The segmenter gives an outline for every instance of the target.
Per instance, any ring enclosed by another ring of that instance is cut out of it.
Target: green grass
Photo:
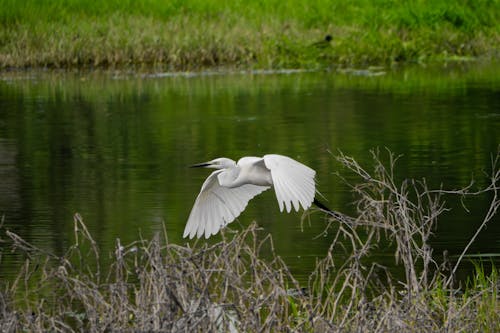
[[[130,1],[107,0],[96,2],[82,0],[26,1],[0,0],[0,69],[38,67],[61,68],[124,68],[129,67],[162,70],[185,70],[218,67],[259,68],[322,68],[327,66],[384,65],[400,62],[427,62],[436,60],[465,59],[476,57],[498,57],[498,46],[500,42],[500,0],[463,1],[349,1],[343,0],[333,1],[319,0],[308,2],[293,0],[284,2],[275,0],[246,2],[232,1],[221,2],[213,0],[163,1],[158,0]],[[324,38],[327,33],[333,36],[333,42],[326,48],[312,48],[311,44]]]

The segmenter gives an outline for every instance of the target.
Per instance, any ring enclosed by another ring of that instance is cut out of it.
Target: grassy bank
[[[139,68],[159,70],[184,70],[217,67],[262,68],[319,68],[328,66],[383,65],[405,62],[422,62],[479,57],[498,57],[500,41],[500,0],[459,1],[431,0],[411,1],[335,1],[317,0],[309,2],[294,0],[284,2],[275,0],[256,2],[223,2],[212,0],[166,1],[156,0],[132,1],[106,0],[97,3],[83,0],[26,1],[0,0],[0,69],[41,67],[56,68]],[[330,43],[311,45],[317,41],[321,41],[327,35],[334,37]]]
[[[27,256],[16,280],[0,289],[0,326],[6,331],[72,331],[99,332],[105,331],[232,332],[288,332],[498,332],[500,328],[499,278],[495,267],[488,271],[479,264],[468,282],[454,280],[456,269],[463,261],[463,257],[450,261],[433,252],[429,240],[440,216],[445,210],[444,197],[448,195],[471,197],[484,194],[491,198],[491,204],[484,216],[478,234],[493,219],[499,207],[500,155],[495,158],[489,176],[489,183],[482,189],[473,190],[469,187],[455,191],[429,190],[423,182],[408,180],[398,183],[391,177],[396,159],[390,154],[382,156],[375,151],[373,171],[364,168],[349,156],[341,155],[337,158],[346,169],[359,177],[359,183],[351,185],[356,198],[357,215],[352,217],[340,214],[331,219],[325,230],[332,243],[324,257],[319,259],[306,285],[300,285],[280,258],[274,254],[271,236],[262,236],[255,224],[237,234],[223,232],[223,240],[211,246],[201,240],[190,247],[171,244],[160,235],[149,241],[143,240],[124,246],[117,240],[111,266],[105,270],[95,265],[101,255],[95,242],[77,213],[74,219],[75,243],[64,256],[58,257],[32,246],[7,229],[3,241]],[[384,237],[392,241],[395,261],[404,268],[404,275],[398,279],[373,259],[379,239]]]

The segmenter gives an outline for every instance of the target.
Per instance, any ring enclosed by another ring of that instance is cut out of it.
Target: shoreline
[[[203,77],[237,75],[249,75],[253,76],[264,75],[287,75],[311,73],[327,73],[347,75],[355,77],[374,77],[397,72],[402,71],[418,69],[446,69],[446,68],[467,70],[467,68],[478,68],[486,66],[494,66],[500,64],[500,58],[479,58],[457,59],[452,59],[437,61],[432,61],[425,63],[409,63],[386,65],[333,66],[321,68],[238,68],[230,66],[222,66],[210,68],[200,68],[188,70],[180,70],[164,71],[160,68],[138,66],[116,67],[112,68],[104,67],[80,67],[58,68],[36,67],[19,68],[15,67],[5,68],[0,68],[0,77],[7,77],[11,75],[32,74],[38,75],[67,74],[74,74],[91,75],[95,74],[112,75],[117,75],[120,77],[135,77],[146,78]]]

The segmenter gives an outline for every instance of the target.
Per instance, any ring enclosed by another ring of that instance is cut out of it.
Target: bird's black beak
[[[189,166],[189,168],[197,168],[210,166],[211,164],[207,162],[202,163],[196,164]]]

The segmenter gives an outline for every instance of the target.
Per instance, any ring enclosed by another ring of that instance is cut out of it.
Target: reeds
[[[25,68],[106,68],[156,70],[194,70],[223,67],[254,68],[302,68],[315,69],[335,66],[374,65],[387,65],[404,62],[427,62],[437,60],[469,60],[476,57],[497,58],[500,33],[498,26],[500,6],[498,1],[420,1],[416,2],[321,0],[307,2],[299,1],[229,2],[192,0],[179,2],[152,0],[138,2],[107,0],[97,3],[81,0],[25,1],[0,0],[0,69]],[[313,47],[327,35],[332,35],[332,42],[321,48]]]
[[[16,280],[0,292],[0,325],[4,331],[79,331],[92,332],[115,331],[192,332],[280,332],[295,331],[318,332],[469,332],[474,331],[491,332],[500,331],[499,281],[496,268],[488,275],[479,264],[469,283],[461,284],[454,280],[455,269],[450,267],[450,262],[437,260],[429,241],[440,214],[446,210],[442,197],[448,195],[473,196],[488,193],[492,201],[481,227],[491,221],[500,204],[498,196],[500,176],[498,154],[493,162],[489,185],[472,192],[472,186],[455,191],[429,190],[424,181],[407,180],[397,183],[393,175],[396,159],[390,152],[386,162],[375,150],[373,171],[367,171],[352,158],[342,154],[337,158],[347,169],[359,177],[359,183],[350,185],[356,196],[357,213],[354,217],[335,213],[324,231],[332,239],[330,247],[311,274],[307,285],[300,285],[274,250],[271,235],[262,237],[255,223],[235,235],[223,233],[223,240],[211,246],[200,240],[190,248],[169,243],[165,234],[123,246],[117,239],[111,266],[105,270],[98,265],[101,253],[78,213],[74,217],[75,243],[64,256],[58,257],[34,247],[7,229],[5,234],[14,250],[25,254],[27,258]],[[397,278],[372,258],[381,238],[390,239],[395,259],[404,269],[403,277]],[[462,255],[454,264],[457,268],[463,259]]]

